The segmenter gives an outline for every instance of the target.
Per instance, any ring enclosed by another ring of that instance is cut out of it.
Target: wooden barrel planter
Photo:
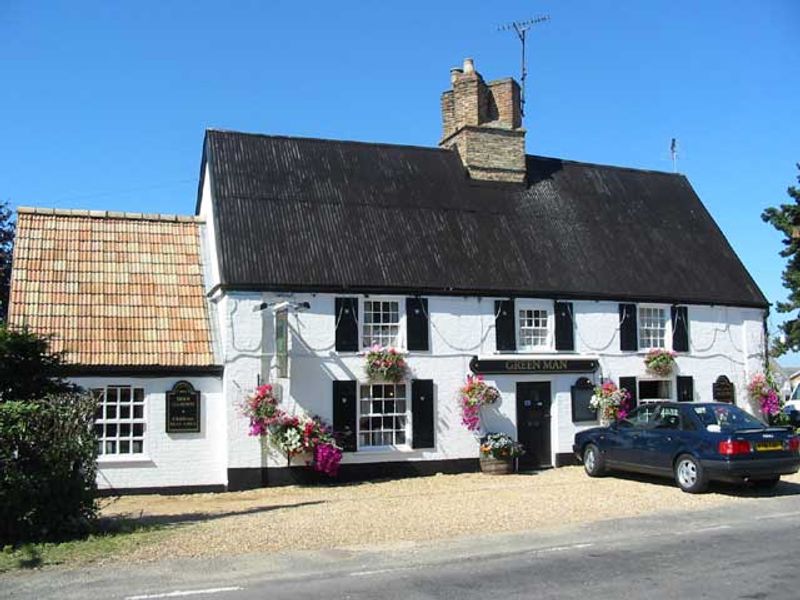
[[[489,456],[485,456],[481,455],[479,459],[480,469],[482,473],[494,475],[506,475],[514,473],[514,460],[510,458],[506,459],[499,459]]]

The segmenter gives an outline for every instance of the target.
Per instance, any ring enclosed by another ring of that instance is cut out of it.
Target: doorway
[[[524,446],[526,453],[519,460],[519,470],[551,467],[551,388],[549,382],[521,382],[516,385],[517,419],[517,440]]]

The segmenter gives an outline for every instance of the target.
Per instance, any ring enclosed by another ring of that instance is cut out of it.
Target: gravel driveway
[[[528,474],[495,477],[481,474],[446,475],[336,486],[268,488],[244,492],[167,496],[129,496],[107,502],[102,512],[103,516],[124,515],[176,526],[156,544],[139,547],[126,557],[130,560],[143,560],[315,549],[354,548],[487,533],[550,529],[563,525],[671,511],[702,509],[726,503],[750,503],[756,506],[760,496],[800,494],[800,475],[785,477],[775,490],[767,493],[735,487],[716,487],[706,495],[689,495],[678,490],[670,480],[626,477],[588,478],[580,467],[569,467]]]

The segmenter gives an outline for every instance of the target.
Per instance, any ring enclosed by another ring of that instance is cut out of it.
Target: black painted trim
[[[573,302],[559,302],[554,302],[555,324],[555,349],[558,351],[574,351],[575,347],[574,340]]]
[[[637,307],[635,304],[619,303],[619,317],[620,351],[638,351],[638,342]]]
[[[426,298],[408,297],[406,301],[407,348],[410,351],[422,351],[426,352],[430,350],[429,341],[428,302]]]
[[[495,290],[464,288],[419,288],[397,287],[358,287],[322,285],[290,285],[278,283],[223,283],[218,287],[223,291],[234,291],[329,293],[369,295],[432,296],[442,296],[504,297],[564,300],[611,301],[708,306],[721,306],[769,309],[770,303],[759,303],[735,302],[718,297],[699,298],[595,293],[591,294],[557,291],[541,291],[521,289],[499,289]]]
[[[580,460],[574,455],[576,454],[569,452],[571,453],[556,453],[555,458],[555,467],[570,466],[577,466],[581,464]]]
[[[475,472],[479,470],[478,459],[460,459],[421,461],[400,461],[341,465],[337,478],[331,478],[302,465],[291,467],[236,468],[228,469],[228,491],[236,491],[270,486],[335,484],[385,479],[392,479],[434,475],[438,473],[453,474]]]
[[[503,352],[516,351],[516,330],[515,301],[511,299],[509,300],[496,300],[494,309],[495,311],[495,332],[496,348],[498,352]]]
[[[155,365],[125,366],[103,365],[66,365],[64,369],[65,376],[118,376],[157,377],[203,375],[223,376],[224,367],[220,365],[196,366],[177,366]]]
[[[125,495],[170,495],[200,493],[217,493],[227,491],[225,485],[221,484],[210,484],[208,485],[198,485],[176,486],[154,487],[120,488],[114,488],[100,489],[97,493],[98,497],[111,497]]]
[[[358,325],[359,301],[357,297],[335,297],[335,317],[336,321],[335,336],[335,349],[339,352],[357,352],[359,349],[359,332]]]

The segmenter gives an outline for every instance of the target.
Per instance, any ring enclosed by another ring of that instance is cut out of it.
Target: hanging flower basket
[[[590,407],[597,412],[599,420],[601,426],[606,426],[615,420],[625,418],[628,413],[630,394],[625,388],[618,388],[612,381],[608,381],[594,388],[594,393],[590,400]]]
[[[321,417],[302,414],[292,416],[280,408],[271,385],[267,384],[257,388],[253,395],[246,398],[242,406],[242,413],[250,420],[250,435],[264,439],[286,456],[288,466],[292,466],[292,460],[296,455],[307,455],[306,464],[316,471],[323,473],[331,477],[337,477],[342,455],[342,451],[331,428]]]
[[[771,375],[759,373],[753,376],[747,387],[750,399],[757,403],[762,414],[767,422],[777,424],[781,424],[784,419],[783,406],[783,402]]]
[[[467,381],[459,390],[459,400],[462,416],[462,422],[469,431],[476,431],[480,429],[480,410],[482,406],[490,405],[496,402],[500,397],[499,391],[495,388],[486,384],[482,376],[467,375]]]
[[[383,380],[396,383],[406,378],[408,372],[408,368],[404,354],[392,347],[382,347],[375,345],[366,354],[366,363],[365,368],[368,378],[372,380]]]
[[[645,366],[647,371],[652,374],[662,376],[668,376],[672,374],[676,365],[675,359],[676,355],[674,352],[661,349],[655,349],[648,352],[644,360]]]

